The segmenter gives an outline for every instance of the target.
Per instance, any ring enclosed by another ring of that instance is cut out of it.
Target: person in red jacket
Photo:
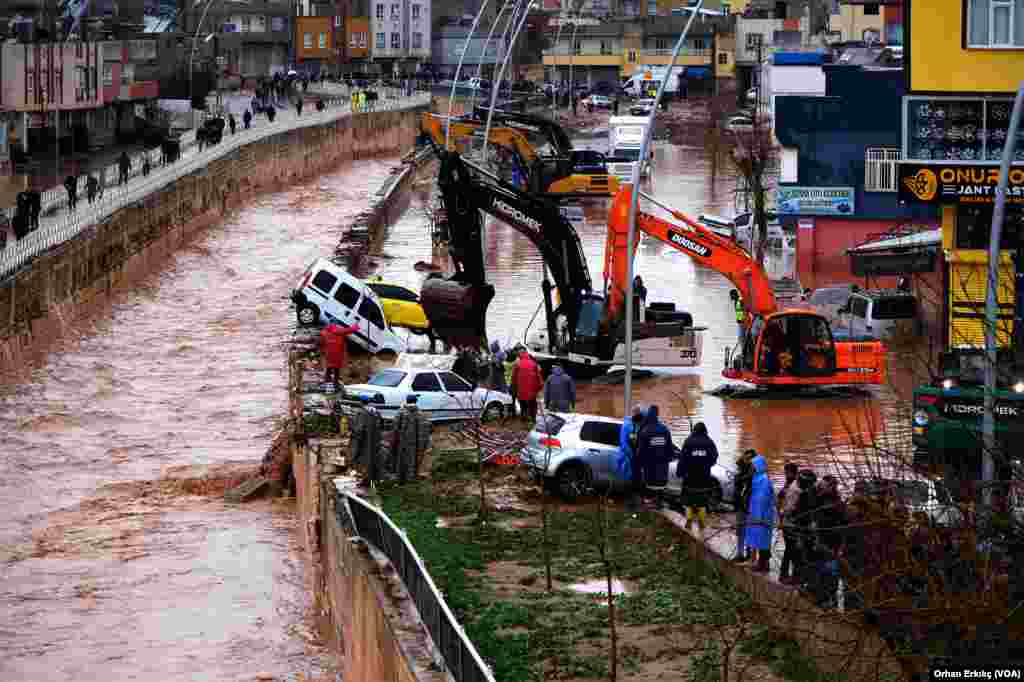
[[[544,380],[540,368],[526,351],[522,351],[513,369],[512,376],[512,392],[519,404],[521,415],[532,420],[536,419],[537,409],[537,396],[544,386]]]
[[[333,383],[340,383],[340,370],[347,365],[347,353],[346,340],[349,335],[359,330],[359,325],[341,326],[333,323],[326,326],[321,332],[321,351],[324,359],[325,369],[325,383],[331,383],[333,378]]]

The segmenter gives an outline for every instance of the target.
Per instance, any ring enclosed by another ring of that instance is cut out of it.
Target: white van
[[[628,95],[635,98],[647,96],[651,89],[658,89],[664,77],[667,66],[663,65],[642,65],[635,68],[633,74],[623,82],[622,89]],[[666,85],[666,93],[675,93],[679,88],[679,82],[685,73],[686,66],[676,66]]]
[[[363,282],[326,259],[319,258],[307,269],[291,297],[296,307],[297,322],[301,326],[336,323],[343,325],[359,324],[360,330],[349,337],[356,343],[372,353],[384,351],[399,353],[406,351],[406,342],[394,332],[384,316],[383,308],[375,293]]]
[[[619,180],[627,182],[631,181],[635,164],[639,158],[643,136],[648,124],[648,119],[644,117],[628,116],[611,116],[609,120],[609,150],[606,165],[608,174],[616,176]],[[640,168],[641,178],[648,173],[650,164],[645,162]]]

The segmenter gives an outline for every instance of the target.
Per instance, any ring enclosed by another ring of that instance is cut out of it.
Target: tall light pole
[[[216,0],[194,0],[193,8],[197,6],[205,1],[206,5],[196,27],[193,38],[189,62],[189,90],[190,118],[193,129],[195,126],[193,103],[193,78],[194,58],[197,47],[198,36],[208,12],[210,8]]]
[[[524,26],[530,10],[535,5],[529,0],[524,1],[518,25],[512,35],[510,43],[497,78],[492,88],[490,107],[484,133],[483,160],[486,160],[488,140],[497,97],[504,74],[509,62],[510,57],[513,51],[511,47],[515,45],[521,31]]]
[[[480,8],[474,20],[464,43],[456,71],[453,77],[452,87],[449,99],[448,118],[450,119],[452,115],[452,111],[459,77],[467,51],[478,24],[487,6],[489,0],[483,0]],[[447,151],[450,138],[450,120],[446,125],[446,131],[445,150]]]
[[[569,63],[569,96],[567,102],[567,115],[572,103],[573,98],[575,94],[575,87],[573,79],[574,56],[575,54],[576,36],[579,23],[579,16],[577,13],[573,25],[573,30],[571,42],[569,47],[570,51],[569,54],[570,58]]]
[[[995,466],[994,455],[996,446],[995,427],[995,414],[998,361],[996,327],[998,320],[998,291],[1000,279],[1001,249],[1001,237],[1010,168],[1014,157],[1017,133],[1024,105],[1024,82],[1022,82],[1015,99],[1001,161],[999,179],[990,232],[988,279],[985,313],[986,317],[985,330],[986,356],[983,426],[982,481],[984,485],[982,492],[985,512],[991,511],[991,484],[995,478]]]
[[[630,414],[632,396],[632,358],[634,253],[633,246],[636,235],[636,217],[638,206],[641,170],[648,157],[654,122],[658,107],[674,69],[679,54],[684,44],[690,28],[701,8],[703,0],[698,0],[694,7],[688,8],[691,14],[674,48],[669,65],[663,77],[648,117],[648,122],[643,135],[639,156],[632,171],[627,242],[627,279],[625,340],[624,414]]]
[[[476,75],[478,79],[482,76],[482,72],[483,62],[485,58],[494,33],[497,26],[500,22],[512,0],[505,0],[500,9],[498,14],[493,21],[482,49],[478,64]],[[475,107],[476,89],[471,92],[471,105]],[[507,26],[512,24],[515,14],[513,11],[513,18],[508,21],[506,28],[507,33]]]

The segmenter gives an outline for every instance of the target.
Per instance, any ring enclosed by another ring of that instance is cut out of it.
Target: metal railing
[[[421,560],[403,532],[397,528],[385,513],[350,492],[343,497],[345,504],[338,507],[339,515],[346,513],[353,529],[362,539],[387,556],[402,580],[436,646],[440,652],[450,673],[457,682],[496,682],[493,674],[474,647],[448,607]],[[342,525],[347,528],[346,519],[341,519]]]
[[[263,138],[297,129],[331,122],[351,114],[350,98],[332,96],[323,98],[328,107],[324,111],[306,110],[301,117],[292,109],[279,110],[273,124],[264,116],[255,117],[249,130],[242,128],[234,135],[225,133],[220,143],[198,150],[193,130],[179,137],[181,156],[177,161],[157,167],[161,151],[155,148],[134,157],[128,182],[118,185],[119,170],[116,163],[102,170],[101,191],[91,204],[84,197],[84,182],[80,179],[78,209],[73,212],[66,211],[67,195],[63,188],[53,188],[41,194],[42,214],[58,211],[58,215],[40,215],[40,227],[16,241],[10,242],[0,253],[0,280],[7,278],[38,255],[74,237],[87,227],[97,224],[125,206],[138,202],[165,186],[248,144]],[[430,94],[418,93],[409,98],[398,99],[396,92],[386,92],[376,103],[374,111],[386,111],[421,106],[430,101]],[[142,157],[148,155],[152,168],[148,176],[142,176]]]

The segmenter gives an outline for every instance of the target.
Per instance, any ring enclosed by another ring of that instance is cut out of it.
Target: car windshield
[[[406,376],[406,372],[390,369],[388,370],[383,370],[373,375],[367,382],[368,385],[386,387],[395,387],[399,385]]]

